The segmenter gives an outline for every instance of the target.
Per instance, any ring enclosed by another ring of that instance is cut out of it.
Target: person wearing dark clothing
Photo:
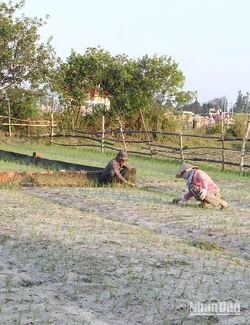
[[[102,184],[115,183],[123,183],[132,186],[136,185],[130,182],[129,183],[129,178],[131,170],[131,167],[124,164],[128,161],[128,156],[126,151],[122,150],[120,151],[119,151],[116,157],[109,161],[107,165],[104,169],[100,177],[100,183]]]

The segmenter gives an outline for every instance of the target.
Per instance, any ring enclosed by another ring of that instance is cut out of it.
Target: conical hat
[[[194,166],[190,164],[183,162],[178,171],[176,175],[176,178],[180,178],[182,177],[181,173],[188,169],[199,169],[199,167],[198,166]]]

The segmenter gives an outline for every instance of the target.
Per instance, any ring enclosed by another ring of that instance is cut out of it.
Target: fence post
[[[123,145],[125,152],[127,149],[126,148],[126,144],[124,134],[123,132],[121,120],[119,116],[118,115],[118,119],[117,119],[119,124],[120,130],[122,137]]]
[[[244,138],[243,139],[241,152],[240,163],[240,175],[243,175],[244,158],[245,152],[245,146],[248,138],[248,134],[250,129],[250,114],[248,114],[248,118],[246,127],[245,132]]]
[[[54,135],[54,119],[53,115],[54,111],[54,96],[52,99],[51,114],[51,122],[50,120],[51,126],[51,130],[50,143],[52,144],[54,141],[53,137]]]
[[[101,144],[101,153],[105,152],[104,151],[105,134],[105,117],[103,114],[102,119],[102,129]]]
[[[184,161],[184,157],[183,146],[182,137],[182,133],[180,130],[179,134],[179,138],[180,152],[182,163]]]
[[[10,107],[10,100],[8,100],[8,110],[9,118],[8,116],[9,130],[9,137],[11,137],[12,136],[11,125],[10,126],[11,122]]]
[[[224,172],[225,158],[225,152],[224,147],[225,149],[224,136],[224,121],[225,115],[224,118],[221,119],[221,133],[222,149],[222,172]]]
[[[28,131],[27,133],[29,134],[27,135],[29,139],[31,135],[31,132],[30,121],[31,123],[30,119],[30,117],[27,122],[28,122],[27,132]]]
[[[140,107],[140,111],[143,125],[146,132],[147,139],[149,148],[151,155],[151,159],[153,155],[152,156],[153,152],[150,144],[150,141],[147,128],[146,127],[143,114],[141,109]]]

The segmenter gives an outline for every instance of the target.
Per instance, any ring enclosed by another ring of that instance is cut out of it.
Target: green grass
[[[58,160],[79,164],[100,167],[104,167],[110,159],[116,155],[117,152],[106,148],[103,154],[99,148],[90,149],[89,147],[67,147],[46,143],[30,141],[23,141],[19,140],[0,145],[1,150],[11,151],[26,154],[32,156],[33,152],[37,151],[42,153],[43,158]],[[140,156],[136,154],[129,154],[129,165],[134,166],[137,170],[137,175],[143,177],[156,177],[161,179],[172,178],[176,173],[181,163],[181,160],[168,159],[157,156],[150,157],[148,156]],[[236,178],[239,177],[239,168],[229,166],[225,166],[224,172],[221,172],[221,165],[214,163],[196,163],[199,167],[210,174],[212,178],[214,177],[218,180],[230,177]],[[28,166],[24,164],[17,164],[13,162],[7,162],[0,161],[0,171],[7,171],[13,170],[18,171],[38,171],[42,170],[42,166]],[[250,176],[250,172],[245,171],[244,176],[248,178]],[[134,151],[134,148],[129,149]]]
[[[198,248],[202,250],[211,251],[209,250],[214,250],[219,251],[224,249],[224,247],[220,245],[215,242],[207,241],[197,240],[199,241],[193,241],[188,243],[190,246]]]

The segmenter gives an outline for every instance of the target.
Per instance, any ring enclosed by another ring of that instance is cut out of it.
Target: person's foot
[[[228,205],[226,201],[222,200],[220,200],[220,210],[221,210],[225,209]]]

